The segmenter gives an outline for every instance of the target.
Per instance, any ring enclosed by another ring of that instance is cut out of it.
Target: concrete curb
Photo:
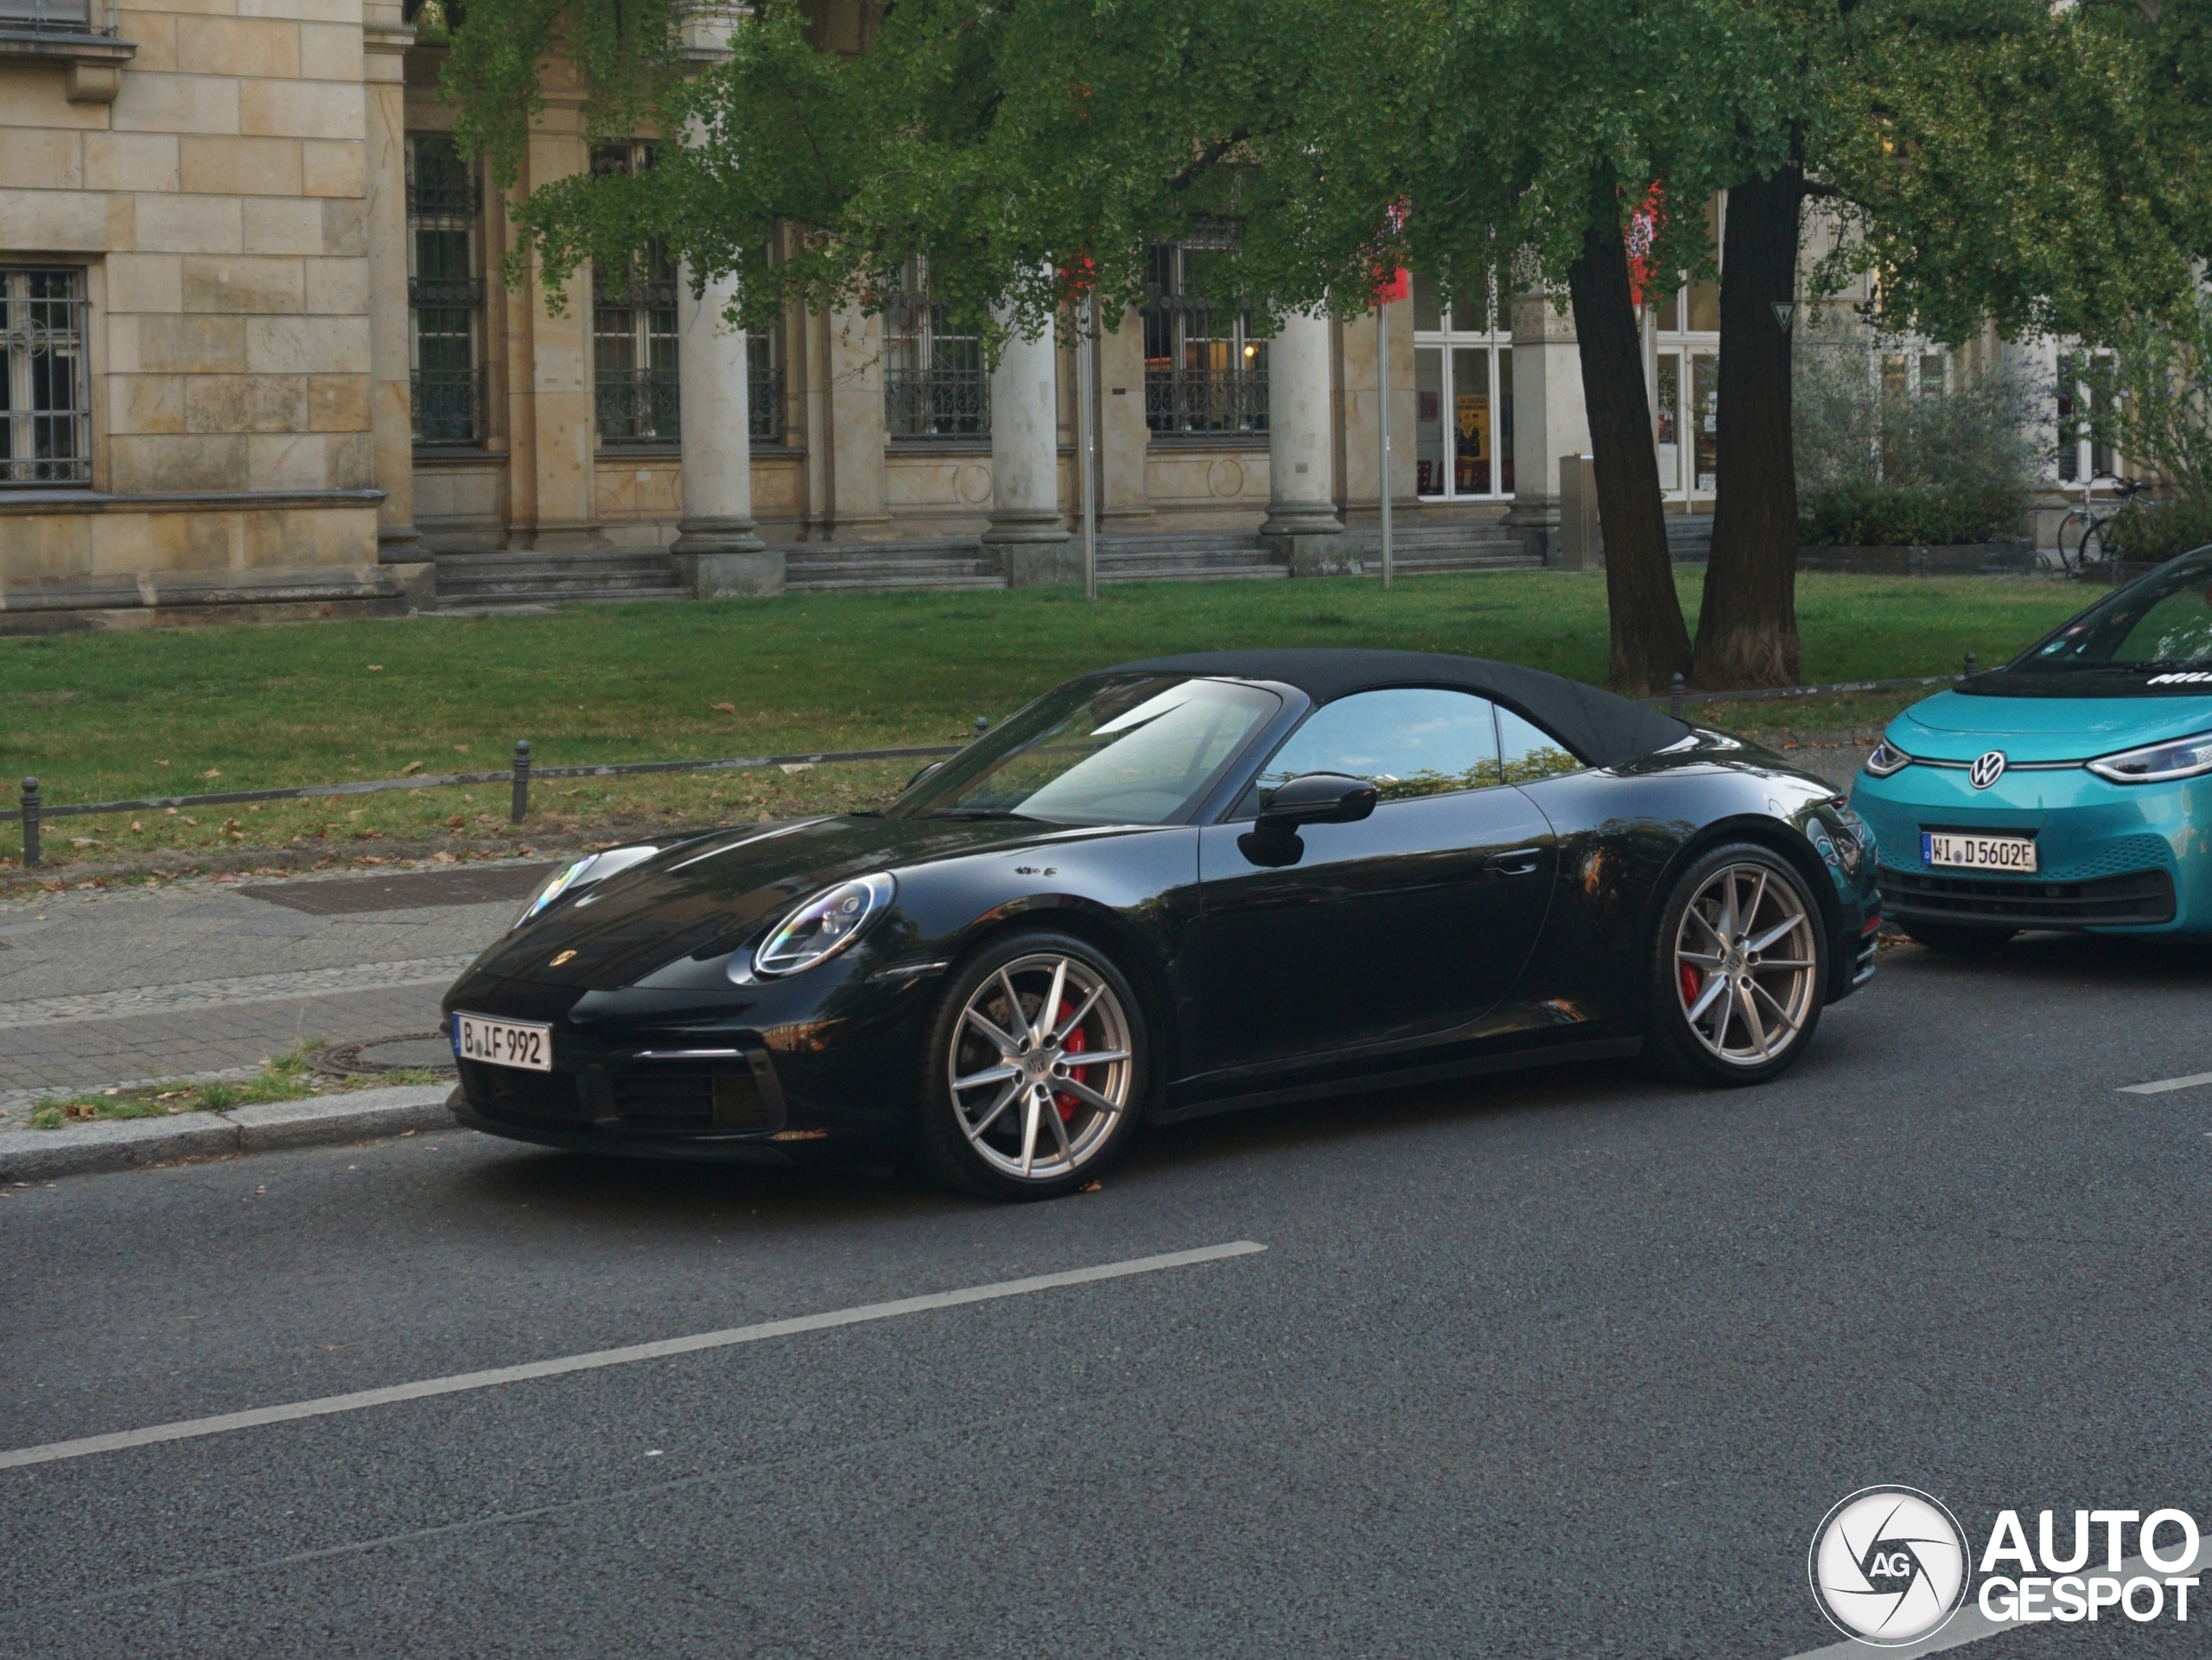
[[[418,1129],[457,1129],[446,1104],[450,1084],[390,1088],[160,1118],[89,1123],[56,1129],[0,1132],[0,1179],[27,1180],[117,1170],[183,1159],[337,1144]]]

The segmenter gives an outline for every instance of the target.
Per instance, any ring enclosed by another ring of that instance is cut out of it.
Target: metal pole
[[[26,868],[36,868],[41,867],[40,832],[40,784],[36,777],[27,777],[22,780],[22,827],[23,861]]]
[[[1390,404],[1388,322],[1389,302],[1383,300],[1377,304],[1380,461],[1382,478],[1380,492],[1382,582],[1386,590],[1394,583],[1394,560],[1392,541]]]
[[[1093,416],[1093,372],[1091,356],[1095,323],[1095,295],[1086,292],[1077,321],[1078,444],[1085,599],[1095,601],[1097,596],[1096,507],[1095,424]]]
[[[531,745],[527,740],[518,740],[514,750],[511,822],[519,825],[526,816],[531,764]]]
[[[1685,682],[1683,673],[1675,671],[1670,677],[1669,712],[1676,720],[1682,716],[1685,690]]]

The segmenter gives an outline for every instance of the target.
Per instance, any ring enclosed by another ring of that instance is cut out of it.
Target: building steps
[[[845,544],[792,544],[785,545],[786,589],[792,592],[822,592],[865,590],[1004,588],[1008,584],[998,558],[985,554],[974,539],[933,538],[887,543]]]
[[[686,597],[674,563],[664,552],[651,550],[441,553],[434,556],[440,609],[466,609],[586,601],[632,601]]]

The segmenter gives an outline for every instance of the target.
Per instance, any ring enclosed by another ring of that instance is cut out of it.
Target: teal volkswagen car
[[[1912,706],[1890,725],[1855,782],[1852,805],[1875,836],[1883,914],[1928,947],[1961,953],[1993,951],[2024,929],[2168,935],[2212,934],[2212,546],[2179,557],[2089,607],[2010,663]]]

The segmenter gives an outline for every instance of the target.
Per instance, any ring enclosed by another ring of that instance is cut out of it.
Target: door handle
[[[1497,853],[1486,859],[1482,867],[1482,874],[1488,878],[1500,878],[1530,875],[1538,872],[1542,861],[1542,849],[1525,848]]]

